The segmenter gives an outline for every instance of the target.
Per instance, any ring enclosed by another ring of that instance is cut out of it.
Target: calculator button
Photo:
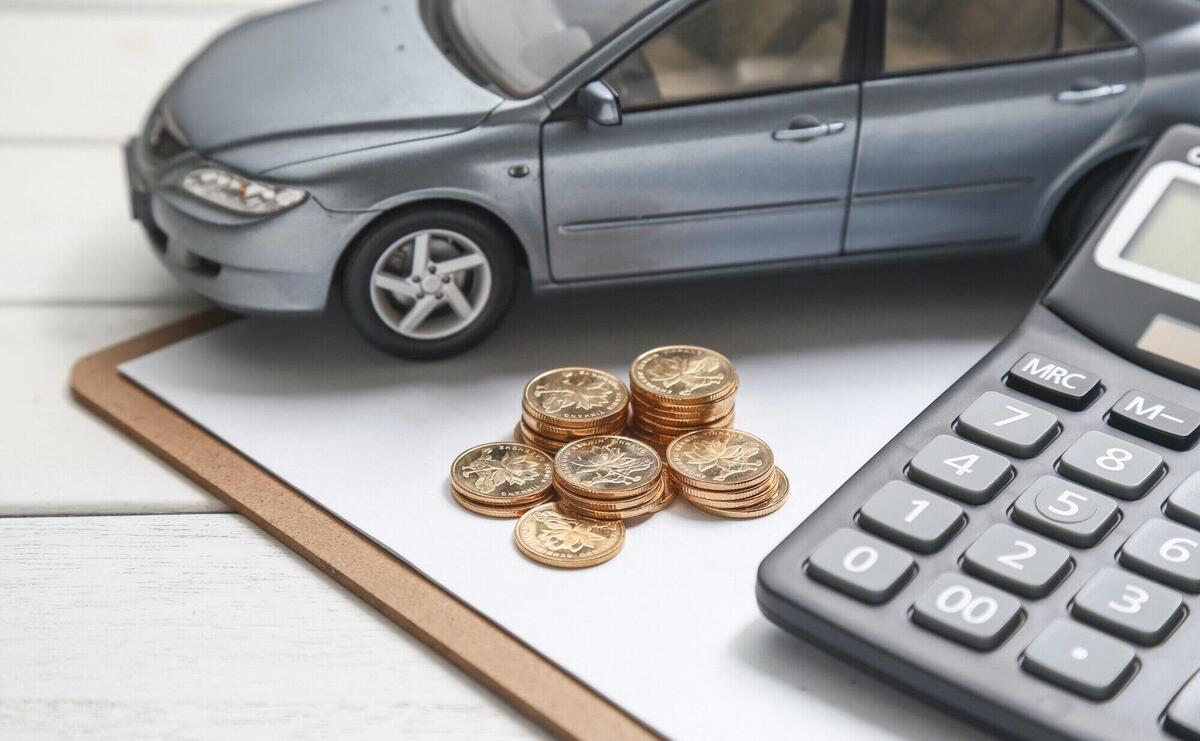
[[[994,392],[987,392],[969,406],[958,418],[955,429],[962,436],[1006,454],[1022,458],[1032,458],[1042,451],[1049,442],[1058,434],[1059,426],[1055,415],[1009,396]]]
[[[991,500],[1012,478],[1013,468],[1008,459],[979,446],[949,435],[939,435],[911,460],[908,471],[909,478],[918,483],[971,504],[981,504]]]
[[[1011,596],[972,578],[956,573],[945,573],[938,578],[913,606],[912,618],[917,624],[970,647],[981,650],[989,650],[1001,644],[1019,623],[1021,608],[1019,601]]]
[[[1166,512],[1167,516],[1188,526],[1200,529],[1200,472],[1192,474],[1179,485],[1166,502]]]
[[[1136,655],[1132,648],[1091,628],[1059,618],[1049,625],[1024,652],[1021,666],[1027,671],[1059,686],[1093,700],[1102,700],[1112,697],[1133,674]]]
[[[963,509],[952,501],[906,482],[892,481],[885,485],[864,504],[859,513],[859,524],[866,529],[899,544],[923,553],[931,553],[941,548],[954,535],[965,520]]]
[[[1118,519],[1118,504],[1108,497],[1081,486],[1049,475],[1038,478],[1016,501],[1012,513],[1013,520],[1024,526],[1073,546],[1084,548],[1096,545],[1111,529]]]
[[[1200,436],[1200,413],[1166,400],[1136,391],[1131,391],[1123,396],[1110,410],[1107,421],[1111,426],[1155,443],[1178,450],[1187,450],[1194,446]]]
[[[1028,353],[1016,363],[1005,376],[1005,381],[1010,387],[1067,409],[1078,411],[1085,408],[1100,395],[1102,389],[1099,377],[1089,372],[1034,353]]]
[[[1131,641],[1145,645],[1159,644],[1175,626],[1182,615],[1182,595],[1155,583],[1111,566],[1100,571],[1075,595],[1071,609],[1074,616],[1099,628]]]
[[[989,528],[964,554],[963,566],[965,570],[996,585],[1021,595],[1036,598],[1049,594],[1069,571],[1071,562],[1069,552],[1064,548],[1050,541],[1007,524],[996,524]]]
[[[1164,468],[1163,457],[1152,451],[1101,432],[1088,431],[1060,457],[1059,470],[1066,477],[1122,499],[1131,500],[1139,498],[1148,492],[1158,480]]]
[[[1200,738],[1200,673],[1190,679],[1173,699],[1166,712],[1165,723],[1166,730],[1179,738],[1190,739]]]
[[[866,602],[878,604],[887,601],[908,581],[916,566],[912,557],[901,549],[851,528],[843,528],[829,536],[809,559],[807,572],[811,577],[846,594]]]
[[[1143,524],[1123,545],[1119,557],[1121,564],[1132,570],[1159,581],[1191,593],[1200,593],[1200,533],[1161,519],[1153,519]]]

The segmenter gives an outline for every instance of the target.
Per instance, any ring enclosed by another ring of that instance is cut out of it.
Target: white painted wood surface
[[[231,22],[284,0],[0,0],[0,446],[0,739],[263,738],[415,738],[530,737],[541,733],[487,691],[241,518],[70,401],[66,375],[77,357],[177,318],[204,305],[175,284],[152,258],[138,227],[129,220],[118,144],[134,132],[160,87],[208,36]]]
[[[472,680],[237,515],[198,515],[0,519],[0,667],[0,739],[270,738],[325,739],[382,738],[527,738],[538,730],[506,706],[484,699]]]

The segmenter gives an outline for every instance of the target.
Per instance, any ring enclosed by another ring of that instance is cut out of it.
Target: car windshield
[[[525,97],[541,89],[600,44],[662,0],[450,0],[443,6],[453,39],[475,66],[505,92],[518,97]]]

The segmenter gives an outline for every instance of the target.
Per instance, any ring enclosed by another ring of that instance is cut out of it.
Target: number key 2
[[[965,570],[996,585],[1027,597],[1041,597],[1049,594],[1069,571],[1071,561],[1069,553],[1066,549],[1052,542],[1007,524],[995,524],[964,552],[963,565]]]

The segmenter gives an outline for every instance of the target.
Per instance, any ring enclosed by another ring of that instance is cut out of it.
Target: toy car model
[[[134,215],[145,225],[169,270],[183,283],[221,305],[248,313],[320,313],[337,287],[351,320],[371,343],[398,356],[425,358],[456,354],[487,336],[506,312],[520,268],[528,271],[534,290],[800,266],[826,260],[1037,245],[1049,231],[1052,243],[1070,247],[1108,197],[1132,156],[1170,123],[1200,115],[1200,1],[1178,0],[341,0],[314,3],[249,20],[220,36],[171,83],[126,152]]]

